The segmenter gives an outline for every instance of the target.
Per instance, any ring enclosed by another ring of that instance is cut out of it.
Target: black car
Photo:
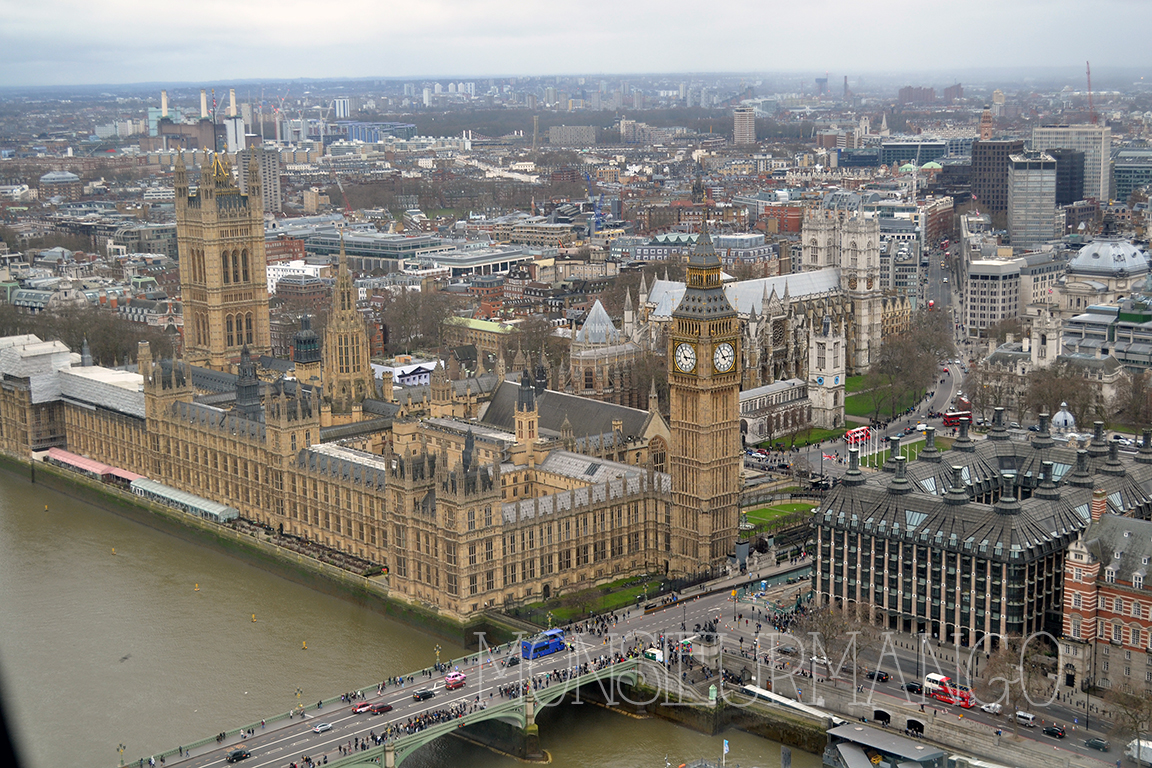
[[[1102,738],[1096,737],[1086,739],[1084,743],[1086,747],[1097,750],[1102,752],[1106,752],[1110,751],[1110,745],[1108,741]]]
[[[380,703],[373,704],[369,711],[374,714],[383,714],[393,710],[392,704]]]
[[[1044,734],[1057,738],[1062,739],[1066,737],[1066,730],[1061,726],[1053,724],[1044,726],[1043,731]]]
[[[236,749],[228,754],[226,758],[226,763],[234,763],[248,758],[251,756],[250,752],[244,749]]]
[[[506,666],[511,667],[516,666],[520,664],[520,657],[515,655],[509,657],[506,661]]]
[[[871,671],[867,673],[867,679],[871,680],[875,680],[879,682],[887,682],[891,679],[889,673],[877,670],[875,671]]]
[[[917,694],[921,694],[923,690],[922,685],[918,682],[911,681],[905,683],[900,687],[904,690],[910,693]]]
[[[427,689],[423,689],[415,691],[412,698],[416,701],[424,701],[432,698],[436,695],[434,691]]]

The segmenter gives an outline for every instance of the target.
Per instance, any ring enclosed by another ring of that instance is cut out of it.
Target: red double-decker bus
[[[971,425],[972,421],[972,415],[971,411],[948,411],[943,416],[943,425],[946,427],[959,427],[962,419],[967,419]]]
[[[863,426],[848,431],[845,435],[846,443],[850,446],[859,445],[868,441],[871,437],[871,429],[867,426]]]
[[[923,688],[925,695],[932,697],[944,703],[951,704],[956,704],[964,708],[971,708],[973,704],[972,692],[968,686],[957,683],[947,676],[933,673],[926,675]]]

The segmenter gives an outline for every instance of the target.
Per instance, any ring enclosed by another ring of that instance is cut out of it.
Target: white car
[[[1001,704],[997,703],[989,703],[981,706],[981,710],[986,713],[994,715],[1000,714],[1002,710]]]

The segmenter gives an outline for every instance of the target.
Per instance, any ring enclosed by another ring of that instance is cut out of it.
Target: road
[[[559,653],[509,667],[501,666],[500,661],[514,654],[506,647],[483,655],[483,671],[473,665],[461,668],[470,676],[464,689],[446,692],[442,676],[417,677],[403,686],[389,685],[384,692],[365,691],[367,702],[386,702],[395,708],[384,715],[354,714],[350,703],[317,710],[311,705],[302,719],[279,721],[274,728],[260,729],[242,742],[232,738],[224,744],[198,748],[191,757],[167,761],[191,768],[223,766],[227,754],[239,746],[253,753],[243,764],[247,768],[284,768],[307,755],[318,761],[339,757],[339,749],[383,733],[390,726],[402,726],[415,716],[453,708],[477,706],[477,702],[501,702],[500,687],[514,686],[613,651],[658,643],[661,634],[673,640],[701,634],[697,627],[715,619],[725,649],[743,658],[726,657],[725,666],[738,672],[746,666],[759,681],[775,676],[775,689],[783,695],[795,695],[790,687],[805,690],[804,700],[811,700],[811,679],[793,675],[814,668],[819,676],[828,674],[808,660],[806,639],[778,635],[767,625],[758,633],[756,617],[764,617],[747,602],[734,603],[727,588],[721,592],[683,600],[646,614],[639,607],[619,613],[598,625],[567,633],[577,651]],[[851,670],[840,675],[839,693],[857,684],[866,685],[863,693],[882,708],[884,702],[908,701],[898,686],[902,680],[918,679],[913,637],[892,632],[884,647],[860,653],[860,680],[853,680]],[[1022,727],[1023,734],[1048,750],[1055,747],[1084,758],[1103,758],[1101,754],[1084,748],[1083,710],[1075,711],[1062,704],[1032,710],[1039,720],[1061,723],[1069,727],[1069,738],[1059,741]],[[702,695],[717,678],[703,679],[699,662],[690,668],[672,664],[665,685],[675,688],[695,679],[695,694]],[[927,706],[1011,732],[1010,719],[927,700]],[[863,678],[863,671],[878,666],[893,675],[888,683],[874,683]],[[414,702],[412,692],[424,688],[432,689],[436,696],[428,701]],[[946,655],[940,666],[947,675],[952,648],[931,649]],[[801,651],[793,656],[780,655],[776,649],[792,644]],[[320,722],[331,724],[332,730],[315,734],[312,729]],[[772,662],[788,663],[788,670],[772,672]],[[759,666],[755,658],[754,648],[762,649]],[[1077,717],[1081,721],[1074,734],[1071,728]],[[1121,746],[1114,743],[1112,755],[1117,755]],[[919,677],[926,671],[922,662]]]

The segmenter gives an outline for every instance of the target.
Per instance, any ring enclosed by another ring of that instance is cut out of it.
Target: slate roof
[[[729,301],[738,313],[746,315],[751,313],[762,314],[764,296],[771,297],[774,291],[778,298],[782,298],[786,289],[791,300],[799,300],[815,295],[838,291],[840,287],[840,272],[834,268],[773,277],[725,283],[724,289]],[[655,305],[652,316],[669,318],[685,293],[685,284],[677,281],[655,280],[647,298],[647,303]]]
[[[612,434],[612,421],[617,418],[623,422],[623,433],[625,437],[642,435],[648,426],[651,416],[650,412],[546,389],[542,394],[536,396],[540,430],[559,434],[566,417],[573,426],[574,436]],[[515,430],[515,412],[519,383],[504,381],[496,392],[481,422],[511,432]]]
[[[816,525],[852,530],[889,539],[896,538],[995,560],[1030,561],[1065,545],[1089,524],[1093,489],[1104,489],[1110,513],[1147,515],[1152,509],[1152,453],[1142,453],[1138,460],[1119,459],[1114,450],[1099,444],[1092,449],[1095,456],[1046,441],[1046,435],[1036,433],[1027,442],[991,439],[978,442],[972,452],[952,451],[941,454],[939,463],[922,459],[909,463],[902,493],[890,472],[859,476],[837,488],[820,507],[814,521]],[[993,492],[1006,475],[1033,495],[1012,508],[975,502],[951,503],[943,497],[952,485],[952,465],[961,467],[964,490],[970,499]],[[1052,485],[1040,489],[1041,468],[1044,461],[1052,462]],[[1085,472],[1077,472],[1077,461],[1084,461]]]
[[[1105,515],[1087,528],[1082,537],[1083,543],[1095,559],[1101,563],[1101,571],[1108,569],[1115,571],[1117,580],[1131,582],[1134,575],[1140,575],[1146,580],[1152,564],[1152,521],[1136,519],[1114,515]]]

